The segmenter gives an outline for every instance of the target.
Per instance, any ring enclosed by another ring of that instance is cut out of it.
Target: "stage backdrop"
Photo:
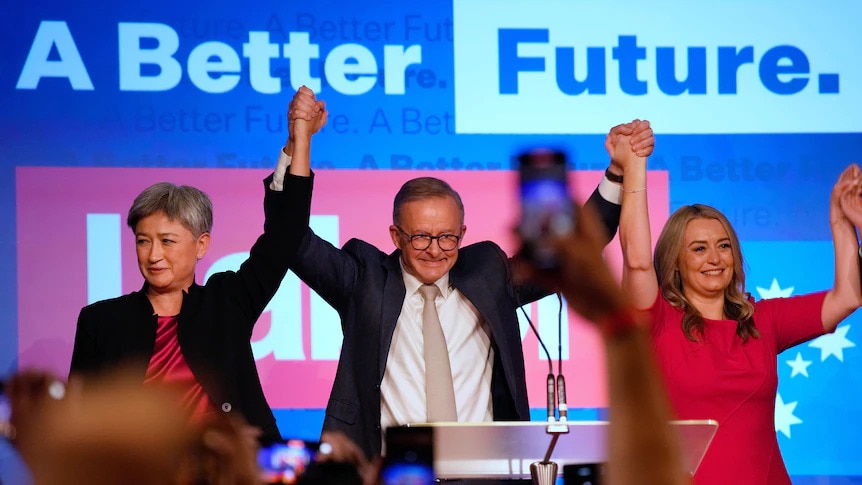
[[[311,224],[337,246],[356,236],[391,250],[387,231],[394,192],[406,179],[428,173],[448,180],[466,199],[467,243],[491,238],[512,252],[511,228],[516,216],[512,155],[529,146],[554,146],[568,151],[576,195],[582,201],[595,186],[609,159],[601,144],[609,127],[635,118],[650,119],[658,136],[650,163],[650,200],[655,236],[668,213],[683,204],[701,202],[723,209],[739,233],[748,265],[748,290],[757,298],[779,297],[830,288],[834,276],[827,199],[840,170],[857,159],[862,142],[862,65],[859,61],[861,3],[852,0],[689,3],[674,0],[656,3],[583,1],[301,2],[148,2],[144,4],[10,0],[0,16],[0,228],[4,229],[0,267],[0,370],[6,375],[25,365],[67,373],[77,310],[91,302],[136,290],[141,284],[125,215],[134,196],[151,182],[167,180],[206,189],[216,203],[213,243],[197,277],[237,266],[262,228],[262,179],[270,172],[286,134],[285,108],[294,90],[306,84],[328,103],[330,123],[314,140],[312,163],[318,174]],[[862,407],[862,321],[854,314],[833,334],[793,348],[778,357],[779,378],[775,425],[782,451],[795,483],[862,482],[862,425],[856,417]],[[290,274],[254,331],[253,345],[266,392],[285,435],[315,437],[341,345],[336,313]],[[555,357],[559,342],[576,416],[599,417],[606,404],[604,370],[597,334],[566,313],[561,337],[557,331],[557,299],[549,298],[527,308]],[[521,322],[532,407],[541,408],[547,362],[535,338]],[[607,258],[618,268],[620,248],[615,241],[607,250]],[[4,449],[0,467],[2,477],[11,452]]]

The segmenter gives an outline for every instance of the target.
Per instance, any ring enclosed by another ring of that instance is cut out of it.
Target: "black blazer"
[[[310,200],[310,194],[302,194],[301,190],[278,192],[268,189],[270,177],[264,181],[266,189],[264,204],[265,219],[263,232],[251,249],[249,257],[236,272],[228,271],[212,275],[203,286],[195,284],[185,294],[180,312],[177,331],[180,348],[190,368],[214,404],[225,413],[240,413],[249,423],[263,430],[261,441],[266,442],[280,438],[274,417],[264,397],[250,343],[253,327],[265,307],[277,290],[288,269],[287,253],[299,244],[299,237],[287,229],[309,222],[290,220],[302,204]],[[141,290],[124,296],[94,303],[83,308],[79,313],[70,373],[85,376],[113,369],[120,365],[128,365],[144,379],[147,366],[154,349],[157,317],[146,295],[146,282]]]
[[[381,403],[380,390],[392,337],[406,292],[399,262],[400,250],[387,255],[365,241],[350,239],[341,250],[320,238],[307,226],[294,229],[305,235],[291,263],[291,269],[334,308],[340,315],[344,337],[335,379],[326,411],[323,430],[341,431],[355,441],[370,458],[381,453]],[[496,244],[486,241],[460,248],[458,260],[449,273],[450,281],[477,309],[490,328],[495,359],[492,376],[493,415],[495,420],[529,420],[523,353],[516,312],[518,306],[537,300],[549,294],[546,290],[530,285],[515,285],[512,280],[510,260]],[[595,191],[589,203],[596,206],[612,237],[619,220],[619,206],[606,201]],[[284,190],[309,192],[310,178],[287,177]]]

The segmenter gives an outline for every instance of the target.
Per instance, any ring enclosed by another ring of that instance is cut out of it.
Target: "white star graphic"
[[[855,343],[846,338],[847,334],[852,325],[845,325],[839,327],[834,333],[821,336],[809,343],[809,347],[819,348],[821,351],[821,362],[826,360],[830,355],[834,355],[839,361],[843,362],[843,349],[847,348],[856,347]]]
[[[787,438],[791,438],[791,434],[790,425],[801,424],[803,421],[793,414],[798,402],[793,402],[785,404],[779,393],[778,395],[777,393],[775,411],[775,428],[776,432],[781,431]]]
[[[801,352],[797,352],[797,357],[793,360],[787,360],[786,363],[790,366],[792,370],[791,374],[791,378],[797,376],[795,375],[800,374],[807,378],[809,377],[807,369],[813,362],[802,359]]]
[[[766,288],[756,287],[756,289],[760,295],[761,299],[765,299],[786,297],[790,297],[795,287],[792,286],[787,288],[782,289],[779,285],[777,280],[778,279],[774,278],[770,288]]]

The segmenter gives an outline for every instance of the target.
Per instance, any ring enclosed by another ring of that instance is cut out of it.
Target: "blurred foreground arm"
[[[177,406],[178,398],[173,389],[152,385],[143,387],[135,374],[122,369],[87,381],[87,387],[73,379],[67,386],[48,373],[36,371],[22,371],[7,382],[12,415],[13,443],[31,472],[34,485],[98,485],[102,484],[181,485],[255,485],[259,482],[256,458],[258,430],[239,418],[216,414],[202,422],[190,422],[188,415]]]
[[[88,383],[86,390],[73,381],[64,391],[56,392],[64,387],[55,377],[43,372],[25,371],[10,379],[7,384],[12,412],[11,422],[15,429],[14,445],[31,471],[34,485],[112,484],[117,483],[155,484],[177,483],[180,456],[184,456],[194,440],[193,433],[187,425],[187,417],[176,408],[176,396],[168,392],[144,387],[130,375],[118,374]]]
[[[552,273],[539,272],[525,263],[523,269],[526,276],[550,288],[559,288],[574,311],[597,324],[602,334],[606,349],[610,403],[610,427],[608,441],[608,476],[610,484],[681,484],[690,482],[682,461],[677,436],[669,424],[672,412],[652,354],[645,315],[632,309],[602,258],[602,228],[587,206],[579,211],[577,226],[574,233],[555,242],[559,252],[560,269]]]

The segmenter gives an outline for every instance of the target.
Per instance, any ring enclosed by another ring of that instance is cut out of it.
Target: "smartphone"
[[[260,481],[267,484],[295,484],[314,458],[318,448],[319,443],[297,439],[290,439],[283,442],[277,442],[259,449],[257,456],[257,462],[259,471]]]
[[[10,423],[11,417],[11,405],[5,387],[5,381],[0,380],[0,436],[9,438],[13,437],[13,428]]]
[[[519,188],[521,215],[518,229],[523,242],[523,254],[540,269],[552,270],[558,266],[557,255],[551,243],[552,236],[562,236],[572,231],[574,224],[574,208],[567,177],[568,168],[567,155],[562,151],[547,149],[534,149],[518,155],[519,177]]]
[[[381,477],[382,485],[430,485],[435,484],[435,475],[433,465],[433,427],[419,426],[417,427],[393,427],[387,428],[385,438],[386,448]]]
[[[604,479],[604,464],[600,463],[591,463],[589,464],[569,464],[563,466],[563,481],[564,485],[601,485]]]

